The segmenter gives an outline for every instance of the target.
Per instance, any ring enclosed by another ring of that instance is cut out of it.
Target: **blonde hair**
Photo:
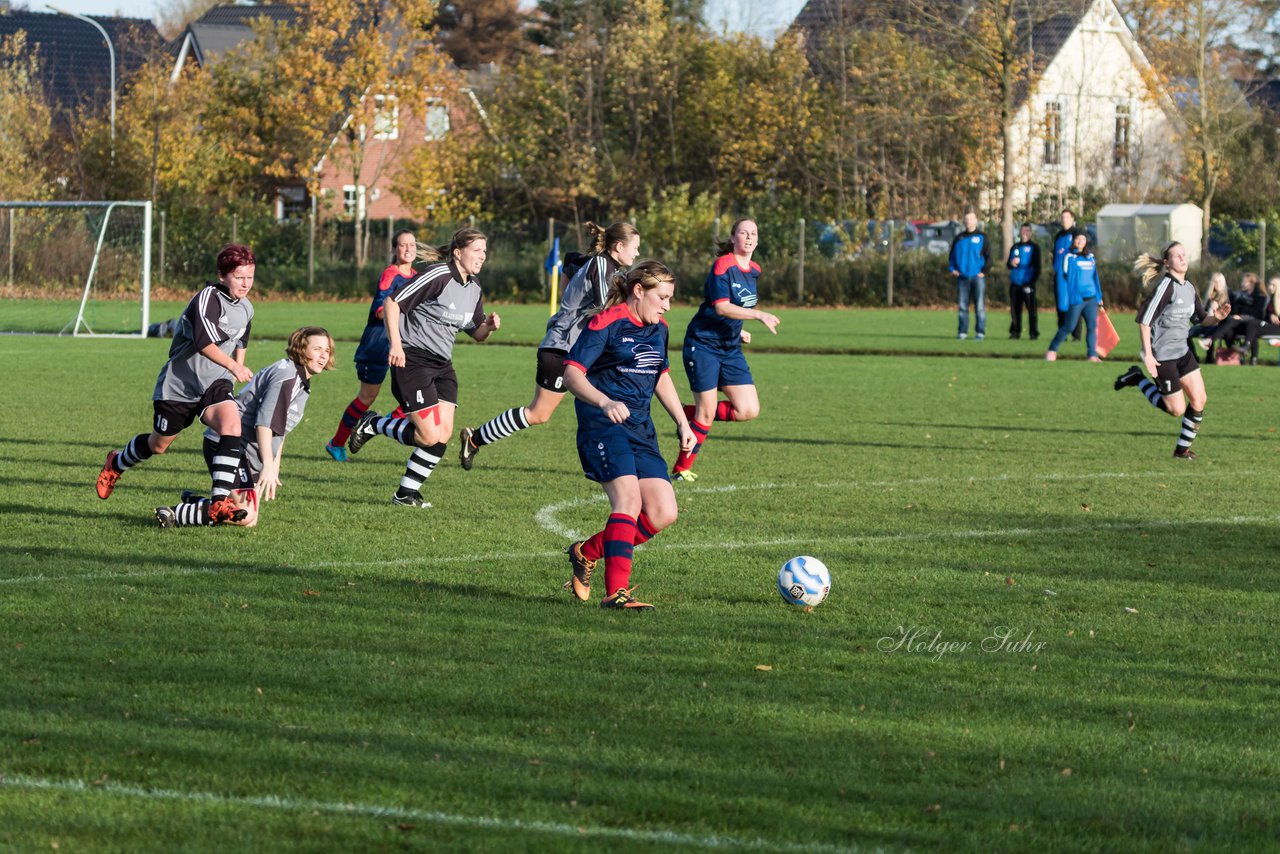
[[[333,338],[327,330],[321,327],[313,326],[305,326],[295,331],[290,335],[286,348],[286,357],[296,365],[304,366],[306,361],[305,350],[308,339],[312,337],[321,336],[327,339],[329,351],[329,358],[326,363],[324,370],[333,370],[336,366],[336,356]]]
[[[740,225],[746,222],[751,222],[758,225],[754,219],[750,217],[743,217],[734,221],[729,232],[730,239],[717,244],[717,256],[721,256],[732,253],[734,249],[732,237],[737,231]]]
[[[465,248],[478,240],[487,240],[486,236],[477,229],[468,227],[457,230],[453,235],[449,243],[436,247],[419,247],[418,256],[421,260],[430,261],[453,261],[453,252]]]
[[[1268,292],[1274,294],[1280,291],[1280,276],[1273,276],[1268,280],[1267,287]]]
[[[1210,278],[1207,292],[1205,302],[1211,301],[1215,301],[1219,304],[1229,301],[1229,295],[1226,278],[1224,274],[1220,272],[1215,272]]]
[[[625,274],[616,273],[611,282],[609,293],[604,309],[624,304],[633,291],[635,285],[639,284],[646,291],[654,289],[665,283],[675,284],[675,277],[665,265],[655,260],[646,260],[637,264]]]
[[[625,222],[614,223],[606,229],[588,220],[584,225],[591,239],[588,249],[589,254],[601,254],[612,250],[615,245],[627,243],[631,238],[640,236],[639,232],[632,224]]]
[[[1174,241],[1167,245],[1159,257],[1149,253],[1143,253],[1134,261],[1133,270],[1141,275],[1143,289],[1147,288],[1158,275],[1166,270],[1168,255],[1172,248],[1182,245],[1178,241]]]

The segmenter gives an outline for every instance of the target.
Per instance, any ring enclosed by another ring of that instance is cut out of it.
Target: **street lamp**
[[[111,148],[110,153],[112,166],[114,166],[114,156],[116,109],[116,80],[114,48],[110,38],[104,28],[96,21],[88,17],[78,14],[69,12],[51,5],[45,5],[51,11],[68,16],[87,23],[96,28],[105,40],[109,52],[111,89],[110,112],[110,134]]]

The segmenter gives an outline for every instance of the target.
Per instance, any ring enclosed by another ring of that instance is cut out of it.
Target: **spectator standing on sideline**
[[[969,303],[972,298],[976,315],[975,338],[981,341],[985,336],[985,276],[990,262],[988,245],[985,233],[979,231],[977,215],[972,209],[964,213],[965,230],[954,238],[950,250],[949,269],[957,284],[959,312],[958,340],[963,340],[968,337],[969,319]]]
[[[1071,252],[1076,229],[1074,215],[1070,209],[1064,209],[1060,215],[1060,229],[1054,238],[1054,289],[1058,326],[1060,327],[1066,322],[1070,307],[1070,296],[1067,288],[1065,262],[1066,258]],[[1077,321],[1076,327],[1070,333],[1073,339],[1079,341],[1081,337],[1081,321]]]
[[[1027,311],[1029,336],[1032,341],[1038,338],[1038,324],[1036,286],[1041,271],[1040,248],[1032,239],[1032,226],[1025,222],[1020,229],[1020,240],[1011,249],[1007,263],[1010,280],[1010,300],[1011,316],[1010,339],[1019,339],[1021,335],[1021,315],[1024,305]]]

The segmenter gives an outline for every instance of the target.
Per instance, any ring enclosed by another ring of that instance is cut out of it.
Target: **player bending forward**
[[[280,485],[280,468],[284,439],[302,419],[310,392],[310,381],[317,373],[334,368],[334,345],[330,334],[321,327],[303,327],[291,334],[286,350],[286,357],[261,370],[235,398],[240,414],[240,428],[243,435],[253,437],[246,445],[243,464],[238,467],[233,490],[229,498],[236,510],[222,518],[210,513],[211,501],[186,493],[181,504],[155,508],[157,523],[164,528],[217,524],[256,525],[259,501],[273,500]],[[220,436],[210,428],[204,434],[204,453],[207,464],[212,471]]]

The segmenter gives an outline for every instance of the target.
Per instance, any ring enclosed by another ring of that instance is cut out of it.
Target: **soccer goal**
[[[152,203],[148,201],[0,202],[0,275],[5,286],[0,332],[44,332],[91,336],[146,337],[150,319]]]

